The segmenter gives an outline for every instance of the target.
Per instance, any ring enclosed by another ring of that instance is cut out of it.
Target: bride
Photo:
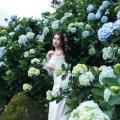
[[[52,50],[48,51],[47,56],[46,54],[47,60],[48,60],[46,69],[50,72],[53,72],[54,82],[53,89],[54,89],[58,88],[61,82],[62,82],[61,77],[62,76],[55,76],[55,68],[59,67],[63,64],[67,65],[67,63],[65,61],[65,43],[67,39],[65,36],[66,35],[62,32],[54,32],[52,38],[53,36],[52,44],[54,48],[54,50]],[[56,103],[56,100],[53,101],[49,103],[49,107],[48,120],[68,120],[70,115],[66,114],[65,116],[65,114],[69,109],[66,104],[66,98],[62,99],[59,103]],[[68,82],[69,80],[70,75],[68,73],[68,77],[67,75],[66,79]]]

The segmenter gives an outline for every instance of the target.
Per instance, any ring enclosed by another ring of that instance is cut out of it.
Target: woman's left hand
[[[54,71],[55,69],[56,68],[52,65],[48,64],[47,67],[48,71]]]

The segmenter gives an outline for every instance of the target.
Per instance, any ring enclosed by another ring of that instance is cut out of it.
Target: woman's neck
[[[63,51],[61,47],[59,48],[55,48],[55,51],[59,51],[62,50]]]

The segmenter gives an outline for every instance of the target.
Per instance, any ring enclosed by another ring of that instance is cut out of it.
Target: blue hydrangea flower
[[[101,11],[97,11],[95,15],[96,20],[97,19],[100,19],[101,17]]]
[[[29,27],[27,27],[26,30],[28,32],[32,32],[32,29]]]
[[[0,47],[0,58],[2,58],[5,53],[6,52],[5,47]]]
[[[120,29],[120,20],[118,20],[114,22],[114,29],[117,30],[115,29]]]
[[[100,11],[104,11],[105,9],[105,7],[101,5],[98,10]]]
[[[61,20],[57,20],[53,21],[53,22],[51,26],[53,29],[58,29],[60,21]]]
[[[103,1],[102,5],[106,10],[110,5],[111,3],[109,1],[105,0],[106,1]]]
[[[120,19],[120,10],[117,14],[117,19]]]
[[[48,23],[48,19],[44,19],[43,23],[44,27],[47,27]]]
[[[88,21],[94,21],[95,19],[95,14],[93,13],[89,13],[87,17]]]
[[[43,34],[38,34],[35,39],[38,41],[43,41],[45,37],[45,35]]]
[[[108,40],[108,39],[112,34],[114,30],[114,24],[112,22],[108,22],[108,23],[103,24],[102,29],[101,27],[98,31],[98,38],[100,41],[104,41],[104,42]]]
[[[94,11],[94,7],[91,3],[89,6],[88,4],[87,11],[88,13],[89,11],[89,13]]]
[[[82,37],[83,39],[87,38],[90,34],[90,33],[91,32],[86,30],[82,32]]]
[[[17,17],[16,15],[12,15],[11,18],[12,21],[15,21]]]
[[[23,35],[19,36],[19,40],[18,41],[19,45],[25,45],[28,40],[27,40],[26,36],[22,34]]]
[[[102,16],[101,21],[101,23],[105,23],[108,22],[108,17],[106,16]]]
[[[14,29],[15,32],[18,32],[20,30],[21,26],[22,25],[17,25]]]

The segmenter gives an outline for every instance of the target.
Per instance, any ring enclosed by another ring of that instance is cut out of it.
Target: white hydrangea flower
[[[109,47],[106,48],[106,47],[102,49],[103,55],[103,60],[111,59],[113,56],[113,48]]]
[[[74,23],[70,23],[68,26],[68,28],[67,28],[69,32],[74,33],[75,33],[77,29],[76,28]]]
[[[49,30],[48,27],[45,27],[43,30],[43,34],[46,35],[48,32],[49,34]]]
[[[30,56],[31,54],[35,54],[36,50],[35,52],[35,49],[30,49],[29,52]]]
[[[118,55],[120,55],[120,47],[117,52]]]
[[[61,25],[66,19],[66,17],[64,15],[60,20]]]
[[[2,62],[0,62],[0,67],[5,66],[6,66],[5,62],[0,61]]]
[[[69,120],[79,120],[79,116],[80,118],[79,114],[79,110],[78,109],[74,109],[72,112],[70,117]]]
[[[74,27],[68,27],[68,31],[72,33],[75,33],[76,32],[76,28]]]
[[[26,37],[27,39],[32,40],[34,39],[35,34],[32,32],[27,32]]]
[[[30,67],[28,71],[28,76],[31,77],[34,75],[36,76],[40,75],[40,70],[36,68],[32,67]]]
[[[99,70],[101,71],[105,69],[106,69],[107,66],[103,65],[101,66],[100,66]]]
[[[15,33],[16,32],[11,32],[10,31],[9,36],[13,37]]]
[[[73,110],[70,116],[69,120],[110,120],[109,116],[108,116],[102,112],[97,103],[93,103],[95,102],[91,100],[92,101],[86,101],[80,104],[77,108]]]
[[[62,24],[65,20],[73,15],[72,13],[65,13],[63,17],[60,19],[60,23]]]
[[[60,86],[58,85],[57,85],[53,87],[52,94],[53,97],[58,97],[60,94],[60,89],[59,91]]]
[[[29,54],[29,52],[27,51],[25,52],[24,53],[24,58],[28,58]]]
[[[69,81],[71,74],[72,73],[68,73],[68,74],[65,80],[62,80],[60,84],[60,87],[64,90],[69,88],[69,84],[68,86],[69,82]]]
[[[64,14],[66,17],[70,17],[74,14],[71,13],[68,13],[68,12]]]
[[[103,79],[106,78],[115,78],[116,77],[111,66],[106,67],[104,66],[103,66],[100,68],[102,71],[99,76],[99,82],[102,86],[103,84]]]
[[[1,43],[2,42],[7,42],[7,37],[5,36],[1,36],[0,39],[0,45]]]
[[[53,98],[52,93],[52,91],[48,90],[46,93],[47,100],[51,100]]]
[[[23,86],[23,90],[26,91],[31,91],[32,87],[30,84],[26,83],[24,83]]]
[[[104,91],[104,99],[107,103],[112,93],[110,89],[108,88],[107,87]]]
[[[74,76],[81,74],[79,73],[83,73],[87,72],[87,68],[85,64],[77,64],[77,65],[73,67],[72,74]]]
[[[31,60],[31,64],[35,64],[35,63],[39,64],[40,62],[41,61],[37,58],[35,58]]]
[[[55,31],[56,28],[57,30],[59,26],[59,22],[61,21],[57,20],[55,22],[54,20],[51,26]]]

